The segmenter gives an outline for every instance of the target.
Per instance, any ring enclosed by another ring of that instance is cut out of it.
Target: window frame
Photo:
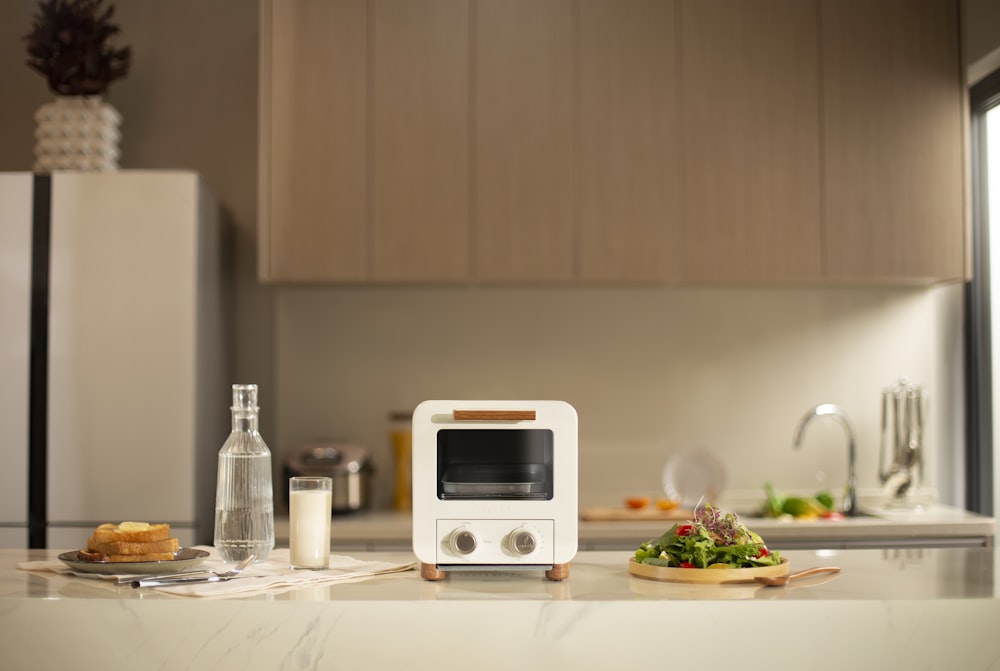
[[[987,112],[1000,105],[1000,70],[996,70],[972,86],[969,91],[971,192],[971,258],[973,266],[970,280],[965,287],[965,313],[966,353],[965,357],[966,393],[965,504],[969,511],[992,516],[994,507],[993,397],[991,303],[990,235],[989,227],[988,178],[986,159],[987,136],[985,118]]]

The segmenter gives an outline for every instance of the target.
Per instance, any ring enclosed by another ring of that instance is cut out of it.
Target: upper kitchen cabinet
[[[958,4],[953,0],[823,0],[822,12],[825,226],[827,276],[832,279],[863,280],[956,280],[966,276],[963,174],[963,92],[960,65]]]
[[[312,2],[305,0],[266,1],[262,2],[260,179],[259,208],[259,275],[266,280],[305,281],[361,280],[368,277],[370,255],[367,215],[367,74],[368,62],[366,0],[340,0],[336,2]]]
[[[677,284],[959,280],[965,277],[964,128],[957,0],[290,0],[262,0],[260,277],[275,282],[673,283]]]
[[[599,282],[676,280],[678,163],[676,135],[676,4],[669,0],[481,0],[475,3],[475,189],[476,278],[485,281],[592,281]]]
[[[260,277],[275,281],[446,281],[469,277],[468,191],[469,115],[468,0],[338,0],[331,2],[265,0],[262,4]]]
[[[372,214],[373,279],[385,281],[450,281],[469,277],[469,4],[467,0],[377,0],[371,3],[374,31],[370,80],[373,89],[372,168],[369,197]]]
[[[482,0],[475,3],[475,176],[475,251],[476,277],[486,281],[568,281],[574,278],[572,42],[571,0]]]
[[[677,136],[677,12],[674,0],[581,0],[578,5],[578,146],[577,165],[578,277],[584,281],[675,281],[678,277],[679,210],[678,203],[680,169]]]
[[[682,279],[692,282],[814,280],[821,278],[818,3],[811,0],[685,0],[681,6],[682,37],[681,116],[683,164]]]

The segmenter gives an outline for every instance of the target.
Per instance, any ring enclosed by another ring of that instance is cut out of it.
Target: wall
[[[931,394],[928,447],[928,479],[946,501],[960,504],[962,471],[961,286],[928,289],[808,288],[759,289],[577,288],[342,288],[285,290],[277,298],[276,364],[279,408],[274,443],[284,451],[314,437],[345,437],[369,444],[376,456],[379,502],[388,506],[393,463],[388,445],[388,413],[428,398],[555,398],[571,402],[579,412],[581,504],[617,506],[625,493],[657,493],[666,460],[686,448],[707,447],[724,460],[730,498],[760,497],[765,480],[782,489],[841,488],[846,480],[847,452],[844,430],[830,419],[818,420],[809,429],[801,452],[791,450],[791,436],[800,416],[820,401],[841,404],[857,427],[859,483],[866,491],[876,488],[880,391],[902,375],[927,386]]]
[[[257,79],[258,3],[245,0],[170,0],[115,0],[115,19],[123,31],[118,44],[131,46],[133,54],[129,76],[111,85],[107,98],[123,115],[120,165],[124,169],[189,169],[198,171],[225,207],[224,217],[232,251],[232,323],[237,332],[230,354],[237,381],[261,384],[263,425],[271,424],[273,408],[272,379],[271,291],[256,283],[256,238]],[[4,98],[0,108],[0,170],[30,170],[33,163],[34,110],[52,98],[43,77],[26,67],[23,37],[30,29],[35,3],[24,0],[0,2],[0,80]],[[219,410],[228,414],[229,390],[219,390]]]
[[[269,289],[256,284],[256,131],[257,3],[246,0],[116,0],[117,18],[135,55],[131,74],[112,88],[108,99],[124,114],[122,168],[186,168],[200,171],[225,205],[233,233],[235,338],[231,354],[238,381],[261,383],[262,430],[279,458],[302,440],[325,434],[348,435],[372,446],[378,467],[378,502],[387,504],[392,465],[386,440],[387,412],[432,397],[553,397],[573,402],[581,416],[581,477],[583,503],[616,503],[624,491],[656,490],[664,461],[677,450],[703,444],[725,457],[731,492],[758,492],[765,478],[786,489],[840,484],[846,473],[846,450],[841,429],[827,420],[813,426],[801,453],[789,448],[794,422],[815,402],[841,403],[858,426],[861,486],[875,487],[879,392],[901,374],[929,386],[932,394],[930,480],[948,503],[962,502],[961,288],[926,289],[802,288],[787,289],[547,288],[358,288]],[[30,170],[34,110],[50,98],[42,79],[25,66],[22,37],[29,29],[33,2],[0,2],[0,75],[5,101],[0,107],[0,170]],[[225,411],[229,394],[220,390],[220,410]]]

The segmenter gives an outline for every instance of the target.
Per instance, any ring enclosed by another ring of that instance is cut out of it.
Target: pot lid
[[[359,472],[368,465],[369,457],[367,448],[358,444],[345,441],[324,439],[312,441],[295,450],[287,460],[287,467],[296,472],[304,472],[314,470],[321,470],[325,472]]]

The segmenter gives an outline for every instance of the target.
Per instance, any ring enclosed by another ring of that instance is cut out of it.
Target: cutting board
[[[686,508],[676,508],[668,510],[662,510],[654,506],[641,509],[634,509],[623,507],[593,507],[581,509],[581,519],[585,521],[673,521],[690,520],[693,516],[693,510]]]

